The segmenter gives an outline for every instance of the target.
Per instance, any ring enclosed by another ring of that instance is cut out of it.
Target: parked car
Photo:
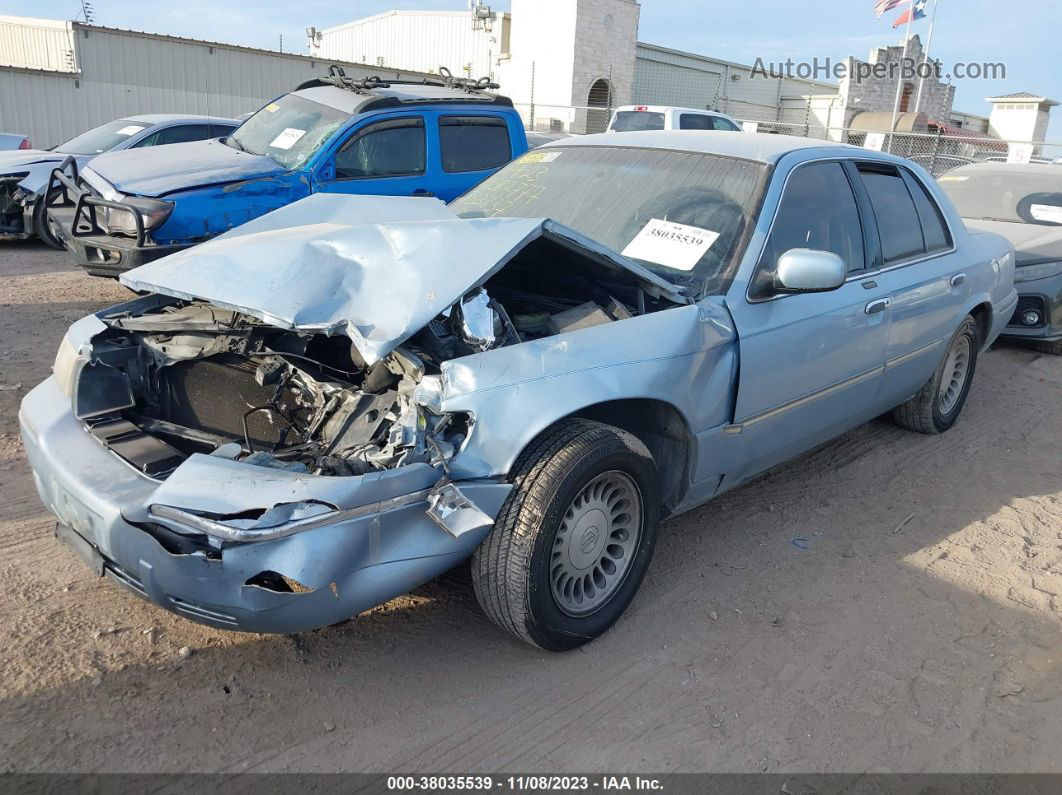
[[[0,133],[0,151],[7,150],[31,149],[31,144],[30,140],[27,136],[20,134]]]
[[[58,516],[58,534],[97,572],[171,611],[218,628],[290,633],[338,622],[406,591],[471,557],[476,594],[486,613],[503,629],[546,650],[573,649],[605,631],[631,603],[652,557],[658,524],[890,409],[901,426],[930,435],[950,429],[962,411],[981,351],[996,338],[1015,306],[1013,249],[998,235],[968,232],[946,196],[922,168],[887,154],[779,135],[651,132],[569,138],[531,151],[448,206],[434,199],[316,194],[202,244],[121,275],[122,284],[145,295],[74,323],[59,349],[53,375],[24,398],[19,419],[41,499]]]
[[[958,168],[939,178],[940,183],[953,202],[969,228],[1001,234],[1011,242],[1016,252],[1015,279],[1019,296],[1018,305],[1003,332],[1004,337],[1030,341],[1045,352],[1062,355],[1062,170],[1051,164],[981,163]]]
[[[118,119],[88,131],[49,150],[35,150],[24,147],[18,150],[0,153],[0,236],[18,238],[37,236],[50,245],[60,247],[60,242],[46,227],[44,203],[38,201],[53,169],[69,157],[80,167],[104,152],[115,152],[227,136],[239,125],[234,119],[206,116],[169,114],[146,114]]]
[[[571,133],[557,132],[541,132],[529,131],[526,133],[528,144],[528,148],[533,149],[566,138],[571,137]]]
[[[718,112],[684,107],[645,105],[630,105],[617,108],[613,115],[608,127],[608,132],[622,132],[656,130],[705,130],[742,131],[741,123],[726,115]]]
[[[55,180],[66,192],[48,211],[72,255],[90,274],[109,276],[198,243],[308,195],[323,192],[455,198],[528,148],[522,121],[509,99],[481,89],[498,87],[483,80],[451,79],[431,84],[351,80],[336,69],[329,78],[312,80],[265,105],[226,139],[188,144],[166,150],[99,158],[77,176],[58,173]]]

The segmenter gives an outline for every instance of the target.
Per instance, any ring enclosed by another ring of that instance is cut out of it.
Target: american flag
[[[910,0],[876,0],[875,5],[875,10],[876,16],[880,18],[885,13],[909,1]]]

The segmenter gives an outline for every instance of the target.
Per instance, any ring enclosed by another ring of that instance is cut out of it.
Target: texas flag
[[[875,7],[875,15],[879,18],[887,12],[911,0],[876,0]]]
[[[909,9],[908,9],[895,20],[892,26],[894,29],[911,21],[916,21],[926,16],[925,10],[928,4],[928,0],[916,0]]]

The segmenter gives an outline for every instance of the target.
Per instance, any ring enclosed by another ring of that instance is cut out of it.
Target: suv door
[[[868,196],[874,219],[868,226],[880,241],[883,270],[873,278],[889,295],[891,321],[882,396],[889,407],[901,403],[920,389],[933,374],[962,315],[970,288],[945,218],[932,195],[918,179],[905,168],[883,163],[859,163],[858,174]]]
[[[746,295],[728,297],[728,305],[736,323],[740,348],[740,368],[733,426],[725,432],[740,435],[741,463],[733,476],[740,481],[865,421],[880,413],[880,389],[888,335],[887,292],[859,276],[877,256],[863,232],[864,223],[849,172],[841,160],[802,163],[790,171],[768,236]],[[799,294],[777,293],[774,276],[778,258],[793,247],[832,251],[846,262],[850,276],[843,286],[830,292]]]
[[[493,173],[513,158],[513,147],[507,118],[499,115],[470,113],[458,115],[438,115],[438,128],[441,175],[436,185],[436,194],[446,202],[456,198]]]
[[[429,180],[427,127],[423,115],[417,114],[404,115],[371,120],[355,129],[319,171],[320,191],[374,195],[433,195],[428,187]]]

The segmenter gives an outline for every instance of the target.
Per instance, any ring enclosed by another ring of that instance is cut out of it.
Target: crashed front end
[[[53,376],[26,396],[20,416],[24,440],[41,498],[58,518],[58,534],[95,570],[169,610],[213,626],[251,631],[292,632],[335,623],[405,592],[464,560],[487,532],[510,487],[500,481],[449,482],[446,465],[468,432],[469,416],[436,415],[416,401],[423,366],[413,354],[398,350],[371,367],[360,367],[339,338],[282,331],[232,311],[152,296],[79,321],[64,340]]]
[[[29,176],[29,171],[0,175],[0,239],[25,239],[33,235],[33,214],[37,193],[21,183]]]
[[[66,334],[51,377],[25,397],[20,414],[25,445],[42,499],[58,518],[58,533],[94,570],[181,615],[221,628],[288,633],[336,623],[424,583],[468,557],[487,534],[511,489],[505,467],[474,452],[477,416],[491,392],[447,374],[452,363],[488,355],[508,356],[505,347],[549,345],[548,338],[685,303],[668,283],[546,219],[458,219],[441,201],[314,195],[201,245],[122,275],[125,286],[149,294],[79,321]],[[468,401],[460,411],[442,407],[464,389]],[[484,438],[496,441],[506,429],[495,427]]]

